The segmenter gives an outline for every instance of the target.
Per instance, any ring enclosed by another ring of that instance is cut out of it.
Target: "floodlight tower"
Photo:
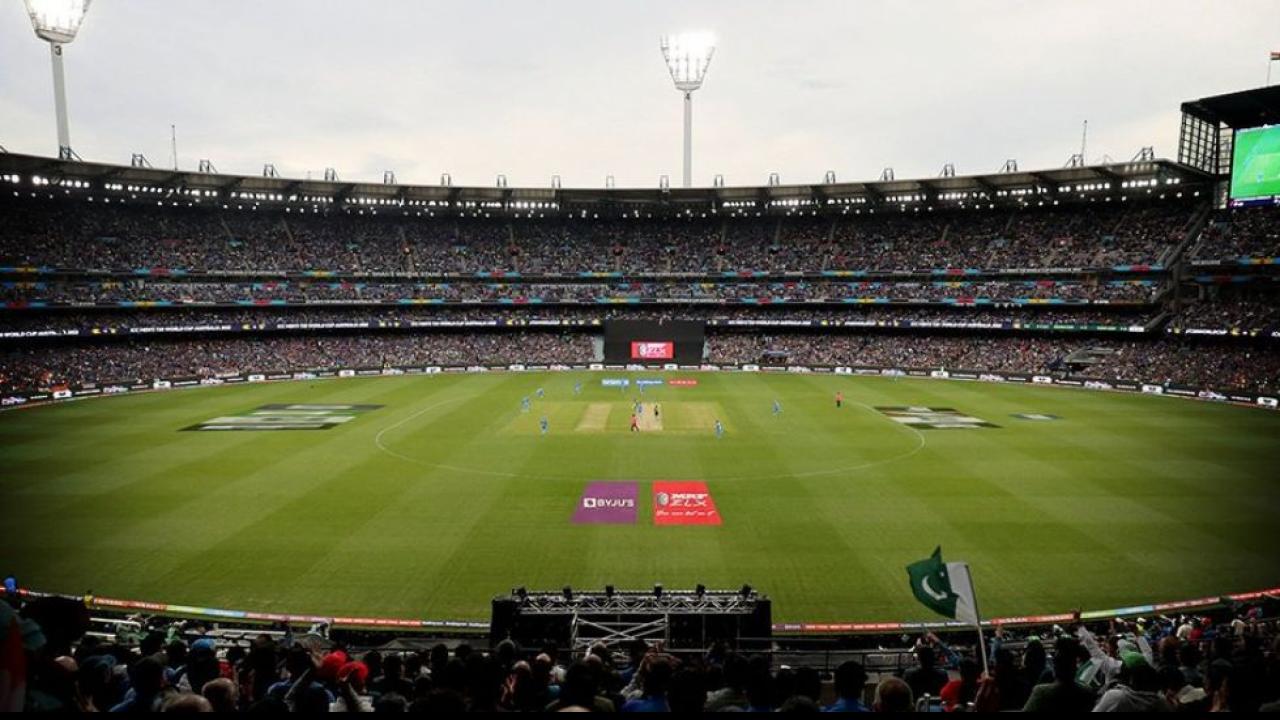
[[[91,0],[25,0],[26,8],[37,36],[50,43],[52,62],[59,155],[60,159],[67,160],[77,158],[70,145],[63,64],[63,46],[73,41],[87,13]]]
[[[714,37],[708,33],[688,33],[661,38],[661,50],[676,88],[684,97],[683,188],[691,187],[692,181],[692,93],[701,87],[715,50]]]

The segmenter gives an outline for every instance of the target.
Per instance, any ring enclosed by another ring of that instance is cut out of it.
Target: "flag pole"
[[[988,658],[982,627],[982,622],[971,570],[968,563],[964,563],[970,586],[970,593],[973,599],[975,621],[978,637],[983,673],[989,677]]]

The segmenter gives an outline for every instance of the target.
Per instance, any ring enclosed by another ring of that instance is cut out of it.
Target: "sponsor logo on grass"
[[[1010,416],[1021,420],[1034,421],[1051,421],[1059,419],[1059,416],[1050,414],[1034,413],[1015,413]]]
[[[642,378],[636,380],[635,383],[638,386],[659,386],[664,384],[664,379],[650,379]]]
[[[668,385],[674,387],[692,387],[698,385],[698,380],[694,378],[676,378],[668,381]]]
[[[877,406],[877,410],[896,422],[918,429],[954,429],[995,428],[999,426],[975,417],[965,415],[952,408],[934,408],[919,406]]]
[[[697,481],[654,481],[652,489],[654,525],[720,525],[722,520],[705,482]]]
[[[605,387],[626,387],[630,385],[630,380],[625,378],[603,378],[601,381],[601,385]]]
[[[216,417],[182,429],[189,431],[228,431],[326,430],[353,421],[358,415],[383,407],[378,405],[316,404],[268,404],[239,415]]]
[[[637,518],[638,498],[638,482],[615,482],[595,481],[590,483],[583,489],[571,521],[576,524],[634,524]]]

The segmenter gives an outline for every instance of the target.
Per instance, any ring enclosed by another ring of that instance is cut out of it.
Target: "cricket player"
[[[843,399],[843,394],[841,391],[837,391],[835,398],[835,404],[837,409],[842,408],[844,397]]]
[[[724,428],[720,420],[716,418],[714,427],[717,440],[718,439],[722,439],[724,432]]]
[[[549,424],[548,419],[546,416],[542,416],[539,422],[542,436],[548,434]]]
[[[573,391],[574,395],[580,395],[582,391],[582,384],[580,381],[575,383]]]
[[[536,397],[539,399],[543,399],[545,394],[543,389],[544,388],[540,387],[536,389]]]
[[[660,416],[660,409],[659,404],[655,403],[653,406],[654,416],[657,420]]]
[[[773,407],[772,412],[775,417],[780,416],[782,412],[781,402],[775,399],[773,403]]]
[[[631,415],[630,432],[639,432],[640,430],[638,423],[638,416],[635,412]]]
[[[529,397],[526,396],[521,399],[521,412],[526,413],[530,411],[531,405]]]

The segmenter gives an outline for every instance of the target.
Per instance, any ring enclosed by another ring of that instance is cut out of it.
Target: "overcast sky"
[[[1162,157],[1175,157],[1180,101],[1263,85],[1268,51],[1280,51],[1280,0],[1070,0],[967,0],[960,2],[581,0],[435,2],[396,0],[96,0],[66,58],[73,147],[87,160],[127,163],[132,152],[143,152],[155,166],[171,165],[170,124],[177,125],[179,165],[189,170],[206,157],[222,172],[257,174],[267,161],[292,178],[335,166],[341,178],[378,180],[391,168],[401,182],[433,184],[447,171],[457,184],[490,185],[504,172],[512,185],[544,186],[558,173],[566,186],[601,186],[608,173],[622,186],[655,186],[663,173],[680,183],[681,106],[657,47],[662,33],[686,30],[712,30],[719,43],[705,86],[694,95],[694,185],[709,185],[717,172],[731,185],[763,183],[771,171],[787,182],[818,182],[829,168],[842,180],[873,179],[891,165],[900,178],[935,175],[949,161],[963,174],[994,171],[1011,157],[1025,169],[1061,166],[1080,147],[1081,121],[1089,119],[1088,160],[1127,159],[1148,144]],[[0,144],[12,152],[56,154],[49,52],[32,31],[20,0],[0,1]]]

